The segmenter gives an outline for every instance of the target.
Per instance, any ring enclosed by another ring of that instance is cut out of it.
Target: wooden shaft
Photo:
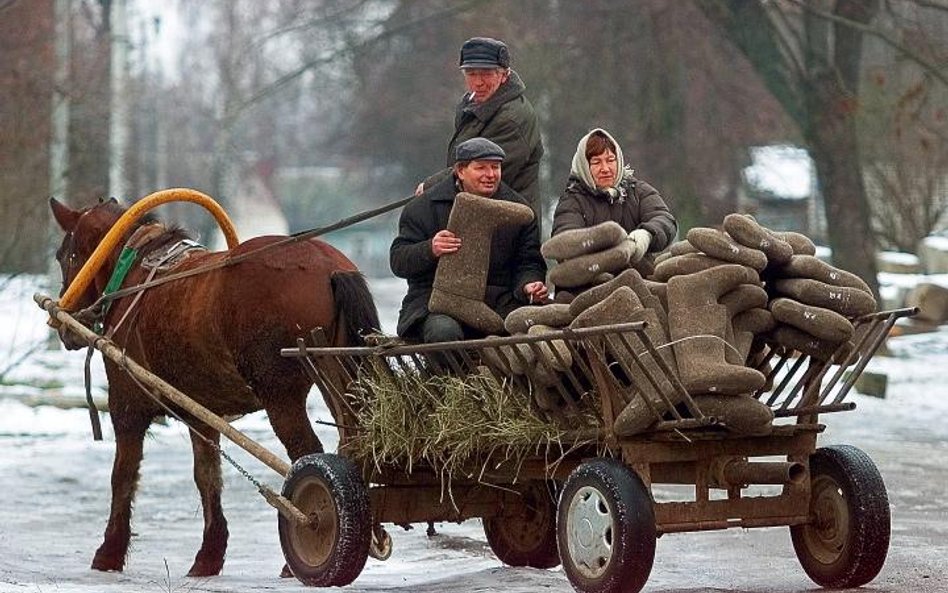
[[[95,333],[84,326],[66,312],[59,308],[53,298],[40,294],[34,294],[34,301],[52,317],[86,340],[89,344],[126,370],[145,385],[157,391],[163,396],[215,430],[285,478],[291,468],[288,463],[232,426],[226,421],[126,356],[123,350],[110,340]]]

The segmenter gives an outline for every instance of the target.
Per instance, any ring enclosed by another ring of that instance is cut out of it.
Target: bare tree
[[[49,41],[53,36],[53,1],[44,0],[36,2],[18,1],[0,4],[0,105],[4,105],[0,112],[0,272],[41,272],[45,269],[46,234],[35,230],[45,228],[45,198],[49,190],[49,154],[46,140],[50,129],[53,69],[56,59]]]
[[[771,91],[798,125],[814,160],[824,196],[830,243],[835,264],[860,275],[878,292],[875,258],[875,243],[870,222],[870,208],[863,176],[857,125],[860,108],[863,47],[867,37],[880,40],[896,48],[902,55],[910,57],[933,78],[945,82],[945,74],[924,57],[877,26],[876,19],[883,4],[878,0],[778,0],[771,2],[748,2],[741,0],[696,0],[697,4],[754,66]]]

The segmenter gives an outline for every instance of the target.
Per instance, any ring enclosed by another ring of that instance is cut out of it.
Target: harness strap
[[[134,286],[118,290],[110,294],[103,294],[86,310],[94,310],[105,302],[113,300],[173,281],[205,273],[241,262],[268,251],[293,243],[305,240],[358,223],[403,206],[416,197],[412,195],[378,208],[345,218],[329,225],[295,233],[277,242],[265,245],[239,255],[220,260],[214,263],[170,275]]]

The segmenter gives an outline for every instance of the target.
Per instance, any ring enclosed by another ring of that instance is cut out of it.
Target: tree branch
[[[332,52],[328,55],[308,61],[297,68],[281,76],[270,84],[255,93],[224,115],[223,119],[228,123],[232,123],[242,113],[257,103],[272,95],[300,77],[311,69],[337,60],[344,55],[367,47],[382,40],[401,34],[427,22],[446,18],[469,10],[477,5],[494,0],[470,0],[459,5],[443,9],[388,29],[371,38],[356,44],[344,47]]]
[[[948,87],[948,76],[942,73],[939,68],[927,61],[921,56],[906,47],[886,33],[874,27],[857,22],[813,7],[803,0],[785,0],[799,6],[809,13],[846,26],[870,35],[877,37],[916,63],[931,76]],[[923,0],[916,0],[917,3]]]

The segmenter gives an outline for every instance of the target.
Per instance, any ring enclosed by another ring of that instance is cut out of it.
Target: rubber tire
[[[832,518],[832,524],[821,528],[813,524],[791,526],[790,531],[794,550],[807,575],[816,583],[826,588],[855,588],[870,582],[878,575],[886,559],[890,538],[890,509],[884,481],[876,466],[864,452],[855,447],[843,445],[817,449],[809,459],[811,488],[810,514],[813,519],[822,511],[822,522]]]
[[[573,471],[564,485],[557,516],[557,537],[561,559],[565,573],[576,590],[586,593],[636,593],[644,587],[653,566],[656,543],[656,527],[653,504],[649,491],[637,474],[617,460],[601,458],[585,462]],[[603,528],[604,538],[610,542],[609,555],[605,560],[601,574],[583,574],[570,548],[570,522],[581,521],[581,510],[571,510],[578,504],[596,502],[595,511],[611,525]]]
[[[505,564],[516,567],[526,566],[543,569],[554,568],[560,564],[556,538],[556,508],[557,486],[555,482],[531,481],[521,492],[523,503],[517,505],[514,513],[484,519],[484,529],[487,541],[494,554]]]
[[[295,577],[306,585],[320,587],[348,585],[358,577],[367,561],[371,537],[371,511],[368,493],[359,470],[351,461],[334,454],[317,453],[302,457],[294,463],[284,483],[282,494],[308,515],[318,507],[322,509],[320,524],[315,531],[278,514],[278,526],[281,545],[288,566]]]

